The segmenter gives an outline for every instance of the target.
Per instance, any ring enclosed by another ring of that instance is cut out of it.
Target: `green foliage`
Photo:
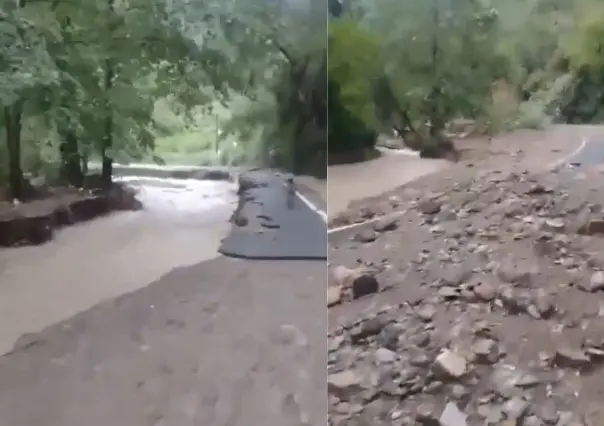
[[[276,96],[274,80],[289,74],[295,61],[307,62],[321,44],[321,26],[326,21],[318,16],[321,8],[298,9],[288,4],[252,3],[241,0],[222,1],[210,0],[80,0],[56,0],[52,1],[23,0],[0,5],[0,102],[4,109],[0,123],[13,189],[17,192],[22,171],[37,172],[59,164],[73,183],[87,159],[99,158],[105,162],[156,159],[158,154],[184,161],[195,156],[200,162],[241,162],[250,149],[222,130],[233,117],[232,110],[243,104],[247,107],[263,91]],[[275,127],[268,116],[255,127]],[[306,120],[299,111],[289,118],[293,121]]]
[[[372,95],[374,82],[380,74],[380,65],[382,61],[379,40],[377,36],[365,30],[349,18],[345,18],[331,22],[329,26],[328,65],[328,73],[330,81],[337,82],[338,101],[356,119],[375,124],[375,114]]]
[[[373,129],[398,129],[409,145],[420,148],[429,145],[448,144],[444,132],[448,122],[463,118],[486,124],[485,129],[494,132],[520,128],[541,128],[553,123],[599,122],[604,116],[604,3],[600,0],[579,0],[572,2],[560,0],[432,0],[423,2],[387,0],[380,2],[357,0],[344,3],[344,10],[338,10],[338,18],[331,21],[330,59],[338,59],[330,72],[342,106]],[[351,128],[349,121],[337,119],[329,134],[348,134],[338,146],[348,145],[351,150],[358,149],[358,145],[344,127]],[[358,127],[353,133],[363,133]]]

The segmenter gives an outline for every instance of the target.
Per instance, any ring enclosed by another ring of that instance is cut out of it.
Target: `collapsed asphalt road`
[[[233,217],[233,228],[229,236],[224,239],[219,249],[220,253],[232,257],[251,259],[278,260],[327,260],[327,225],[323,216],[310,205],[300,193],[289,195],[285,177],[270,171],[258,170],[243,174],[239,179],[246,184],[241,187],[239,205]]]

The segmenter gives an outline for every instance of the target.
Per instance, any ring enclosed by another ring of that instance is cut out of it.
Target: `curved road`
[[[326,367],[325,261],[247,261],[216,256],[217,243],[228,231],[227,219],[233,208],[234,197],[227,184],[130,177],[131,183],[141,187],[141,196],[150,207],[144,212],[118,214],[60,232],[56,240],[45,246],[0,252],[5,268],[0,274],[2,326],[5,344],[13,334],[26,332],[12,352],[0,358],[0,423],[4,426],[119,426],[166,425],[241,426],[260,425],[290,426],[326,424]]]

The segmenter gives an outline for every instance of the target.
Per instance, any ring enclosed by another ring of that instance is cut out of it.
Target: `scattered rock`
[[[597,202],[592,190],[560,190],[564,179],[552,178],[554,185],[523,172],[479,174],[476,167],[467,183],[448,182],[443,192],[405,190],[399,204],[417,202],[416,209],[394,224],[383,218],[372,227],[375,233],[391,231],[370,245],[357,245],[346,253],[359,264],[380,271],[380,284],[395,286],[396,290],[358,304],[363,314],[338,328],[337,337],[330,336],[329,373],[353,370],[362,377],[345,407],[337,397],[329,410],[346,412],[333,426],[392,424],[398,426],[410,424],[442,426],[587,426],[578,419],[589,418],[584,411],[588,400],[599,404],[598,395],[587,394],[603,373],[599,367],[604,358],[604,336],[599,325],[604,314],[604,299],[594,293],[604,289],[604,262],[598,237],[604,234],[604,207]],[[351,298],[352,281],[359,271],[349,269],[344,280],[344,299]],[[562,345],[552,352],[551,343],[572,342],[573,346]],[[594,184],[601,201],[604,191]]]
[[[351,269],[339,265],[332,270],[332,275],[337,286],[343,289],[350,289],[353,300],[378,292],[379,290],[379,285],[376,276],[363,268]]]
[[[550,219],[545,219],[543,225],[543,229],[547,231],[558,232],[562,232],[564,231],[566,226],[565,221],[561,218],[552,218]]]
[[[443,412],[440,417],[439,422],[439,426],[467,426],[467,417],[457,406],[454,402],[447,403]]]
[[[364,243],[369,243],[375,241],[378,237],[379,235],[372,229],[366,229],[356,233],[353,237],[353,240],[357,242]]]
[[[476,359],[476,362],[483,364],[490,364],[495,363],[498,359],[499,355],[499,351],[497,342],[492,339],[483,338],[476,341],[472,346],[471,350]]]
[[[443,350],[436,358],[433,365],[433,370],[437,375],[446,379],[458,379],[464,376],[467,372],[468,367],[466,359],[460,355],[450,350]]]
[[[427,200],[420,202],[417,207],[419,211],[423,214],[428,215],[433,215],[438,214],[441,210],[442,205],[438,202],[433,200]]]
[[[604,219],[591,219],[584,224],[580,226],[577,232],[584,235],[599,235],[604,234]]]
[[[374,225],[374,230],[377,232],[386,232],[395,230],[398,226],[398,219],[394,218],[385,218],[378,220]]]
[[[327,303],[328,307],[330,307],[340,303],[341,301],[342,296],[342,292],[341,287],[337,286],[328,286],[327,289]]]
[[[600,291],[604,289],[604,271],[596,271],[591,275],[589,279],[578,282],[578,287],[585,291],[590,292],[595,292]]]
[[[352,282],[352,287],[351,287],[353,299],[358,299],[365,296],[370,295],[379,291],[379,285],[377,280],[375,276],[366,272],[360,273],[355,276]]]
[[[557,366],[565,368],[565,367],[572,368],[581,367],[586,365],[590,363],[590,357],[583,350],[566,347],[560,347],[556,352],[554,357],[553,362]]]
[[[476,296],[480,301],[489,302],[495,299],[497,295],[498,291],[497,287],[492,284],[488,282],[481,282],[473,287],[473,291]]]
[[[350,369],[337,373],[329,374],[327,379],[328,385],[328,392],[341,400],[348,400],[350,396],[360,391],[361,390],[362,378],[356,371]]]

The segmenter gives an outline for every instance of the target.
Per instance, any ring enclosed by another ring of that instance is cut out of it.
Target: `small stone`
[[[460,384],[455,384],[451,387],[450,392],[451,398],[457,401],[461,401],[465,399],[469,394],[469,393],[468,389],[464,386]]]
[[[511,420],[519,420],[523,418],[527,411],[529,407],[529,403],[524,399],[520,397],[516,396],[506,401],[503,405],[503,411],[507,418]]]
[[[386,325],[380,333],[378,341],[385,347],[391,350],[397,350],[398,348],[399,338],[404,331],[404,328],[399,324],[395,323],[391,323]]]
[[[440,417],[439,421],[441,426],[467,426],[467,415],[460,410],[454,402],[447,403],[443,412]]]
[[[482,282],[473,287],[473,291],[477,298],[481,301],[488,302],[494,300],[497,294],[497,288],[492,283]]]
[[[429,357],[424,353],[416,353],[410,358],[409,362],[412,366],[424,368],[429,366],[431,361]]]
[[[548,231],[557,232],[561,232],[565,230],[566,225],[563,219],[561,218],[553,218],[549,219],[545,219],[544,223],[543,224],[543,229]]]
[[[547,400],[537,406],[535,410],[535,414],[545,423],[549,425],[555,425],[559,419],[559,415],[558,411],[554,402],[550,400]]]
[[[520,388],[530,388],[538,385],[542,383],[542,380],[541,380],[536,376],[532,374],[529,373],[523,374],[516,379],[514,385]]]
[[[419,425],[424,426],[441,426],[438,418],[436,414],[436,408],[430,404],[423,404],[418,407],[416,414],[416,420]]]
[[[555,310],[554,304],[551,296],[541,289],[535,293],[534,298],[534,306],[539,317],[540,318],[547,318],[551,316]]]
[[[394,230],[398,227],[398,220],[395,218],[384,218],[377,221],[374,225],[374,230],[377,232],[386,232]]]
[[[604,289],[604,271],[595,271],[591,276],[588,282],[583,282],[578,285],[582,290],[589,292],[596,292]]]
[[[470,279],[473,274],[473,270],[466,265],[457,265],[444,268],[441,274],[441,281],[445,286],[455,287],[459,286]]]
[[[427,322],[431,321],[435,315],[437,311],[436,307],[434,305],[430,304],[426,304],[422,306],[416,312],[418,317],[424,321]]]
[[[450,350],[443,350],[436,358],[433,365],[433,369],[435,373],[448,379],[456,379],[460,378],[466,374],[468,368],[466,359],[460,355]]]
[[[533,275],[533,271],[529,270],[511,262],[512,261],[504,262],[498,266],[495,271],[496,276],[502,281],[508,283],[515,283],[525,287],[529,287],[532,281]]]
[[[427,200],[420,202],[417,207],[419,211],[423,214],[428,215],[434,215],[440,212],[442,206],[441,203],[439,203],[433,200]]]
[[[360,243],[367,243],[374,242],[378,237],[378,235],[374,230],[370,229],[366,229],[368,230],[364,230],[357,233],[353,236],[353,240]]]
[[[460,299],[461,293],[458,288],[448,287],[441,287],[438,291],[438,296],[442,299],[448,301]]]
[[[342,295],[342,291],[340,287],[338,286],[329,286],[327,289],[327,303],[328,307],[330,307],[340,303],[341,301]]]
[[[378,317],[374,317],[362,322],[362,323],[351,332],[351,338],[355,341],[359,341],[378,334],[383,330],[386,324]]]
[[[590,363],[590,358],[583,350],[564,347],[557,350],[553,360],[554,364],[558,366],[563,367],[571,368],[580,367]]]
[[[578,233],[584,235],[593,235],[604,234],[604,219],[591,219],[593,220],[588,220],[583,224],[579,226]]]
[[[491,364],[497,361],[499,354],[498,346],[496,341],[492,339],[488,339],[479,339],[473,344],[471,349],[476,358],[476,362],[483,364]]]
[[[353,299],[357,299],[371,294],[377,293],[379,290],[379,285],[377,280],[375,276],[367,273],[363,273],[358,275],[353,279],[352,286],[352,295]]]
[[[355,370],[344,370],[344,371],[328,375],[328,392],[334,395],[341,400],[348,400],[352,395],[361,391],[362,378]]]
[[[525,418],[522,423],[522,426],[544,426],[544,423],[539,417],[532,415]]]
[[[443,226],[439,225],[435,225],[429,228],[431,229],[429,230],[431,234],[441,234],[445,233],[445,229]]]
[[[394,352],[386,348],[380,348],[375,351],[374,357],[374,361],[376,365],[380,365],[392,363],[397,360],[397,354]]]

